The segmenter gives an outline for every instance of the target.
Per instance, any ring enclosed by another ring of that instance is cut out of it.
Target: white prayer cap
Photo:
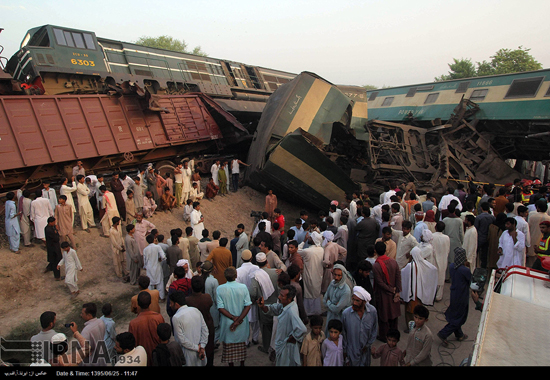
[[[334,233],[332,231],[326,230],[322,233],[323,238],[328,241],[333,241],[334,239]]]
[[[51,337],[51,339],[50,342],[54,344],[59,343],[66,341],[67,341],[67,338],[65,334],[61,333],[58,333]]]
[[[317,232],[313,232],[311,236],[312,239],[314,244],[317,246],[321,246],[323,239],[322,235]]]
[[[424,242],[430,242],[433,240],[433,236],[432,232],[428,229],[424,229],[422,232],[422,238]]]
[[[260,252],[256,254],[256,262],[261,263],[259,262],[264,262],[268,259],[267,258],[264,252]]]
[[[178,267],[182,267],[186,264],[189,264],[188,260],[184,259],[180,259],[177,263],[176,266]]]
[[[370,302],[371,298],[371,296],[363,287],[359,286],[354,286],[353,289],[353,295],[354,295],[367,302]]]

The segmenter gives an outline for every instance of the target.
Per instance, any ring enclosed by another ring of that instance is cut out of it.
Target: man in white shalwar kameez
[[[527,207],[523,206],[518,206],[517,211],[518,215],[514,217],[517,222],[517,227],[516,225],[517,230],[521,231],[525,236],[525,254],[527,254],[527,251],[531,245],[531,237],[530,228],[528,223],[526,219],[529,213]],[[525,266],[525,257],[522,265]]]
[[[83,269],[75,250],[71,248],[68,242],[61,243],[62,254],[63,256],[62,260],[58,263],[57,268],[59,271],[61,266],[65,266],[65,282],[71,292],[71,294],[75,295],[79,293],[79,289],[77,285],[78,278],[77,277],[77,271],[82,271]]]
[[[194,202],[193,205],[193,211],[191,212],[190,219],[191,226],[193,229],[193,236],[200,240],[201,239],[203,238],[202,233],[204,229],[204,219],[200,210],[200,203],[198,202]]]
[[[323,267],[324,249],[322,246],[323,236],[317,232],[313,232],[311,236],[314,244],[305,249],[303,249],[305,242],[300,243],[298,247],[298,253],[302,258],[304,263],[303,276],[304,290],[303,288],[304,306],[308,315],[321,314],[321,288],[324,269]],[[306,234],[306,238],[303,240],[308,240],[308,234]]]
[[[170,297],[170,306],[172,310],[176,310],[175,314],[172,318],[172,322],[175,341],[181,346],[186,362],[186,366],[206,366],[207,360],[205,353],[205,348],[208,341],[209,331],[201,312],[197,308],[187,306],[183,292],[173,292]]]
[[[192,188],[192,171],[189,165],[188,161],[185,161],[182,168],[180,169],[182,173],[182,192],[181,203],[177,206],[180,206],[186,204],[187,199],[189,199]]]
[[[19,222],[19,215],[17,211],[17,207],[15,201],[15,195],[12,191],[6,194],[7,200],[5,204],[5,226],[6,234],[9,238],[10,250],[15,253],[20,253],[19,247],[20,243],[21,230]]]
[[[255,271],[260,269],[258,266],[251,263],[252,255],[251,251],[248,249],[244,249],[241,254],[240,259],[241,265],[237,269],[237,276],[236,281],[240,283],[245,284],[250,292],[252,288],[252,277]],[[247,316],[249,321],[252,340],[257,342],[259,338],[260,327],[258,313],[258,308],[256,303],[252,304]],[[249,343],[249,339],[247,339],[247,346]]]
[[[477,257],[478,234],[475,226],[474,225],[475,221],[475,217],[472,215],[466,215],[465,220],[466,229],[464,235],[464,239],[462,247],[466,252],[466,256],[467,260],[470,264],[471,273],[473,273],[476,267]]]
[[[218,176],[218,172],[220,168],[220,161],[218,160],[211,166],[211,170],[212,178],[216,186],[219,186]]]
[[[48,199],[52,208],[52,210],[54,210],[58,203],[57,196],[55,189],[51,188],[50,186],[50,182],[44,180],[43,183],[44,188],[42,190],[42,197]]]
[[[416,247],[411,250],[412,261],[401,270],[401,275],[402,289],[400,295],[401,299],[405,302],[409,302],[413,300],[417,299],[424,305],[429,306],[433,305],[437,289],[438,276],[438,272],[437,268],[426,260],[422,258],[420,247]]]
[[[82,229],[90,233],[89,226],[95,227],[95,224],[93,210],[89,200],[90,190],[85,183],[85,177],[81,175],[77,175],[77,197],[80,217],[81,219]]]
[[[525,246],[525,237],[523,233],[516,228],[516,220],[513,218],[507,218],[505,224],[506,229],[501,235],[499,239],[499,243],[497,252],[500,256],[497,262],[497,268],[505,268],[516,265],[520,266],[523,265],[523,261]]]
[[[431,231],[427,229],[424,229],[420,238],[420,243],[418,246],[420,249],[422,258],[426,260],[430,263],[435,266],[434,249],[432,243],[433,239],[433,235]]]
[[[432,245],[434,252],[435,265],[438,271],[438,283],[436,295],[436,301],[441,301],[443,297],[444,286],[448,262],[448,256],[450,248],[450,238],[442,232],[446,228],[443,222],[438,222],[436,225],[436,231],[433,235]]]
[[[167,259],[163,250],[159,245],[154,243],[155,239],[153,235],[147,235],[146,239],[148,244],[148,246],[143,249],[144,269],[146,270],[146,274],[150,279],[149,290],[157,289],[159,292],[159,298],[164,301],[165,297],[165,291],[163,273],[161,262]]]
[[[68,186],[68,179],[66,178],[60,188],[60,195],[64,195],[67,197],[66,204],[70,206],[72,208],[73,212],[73,224],[74,222],[74,215],[75,215],[77,211],[76,207],[74,203],[73,192],[76,192],[77,188],[76,182],[74,177],[72,177],[71,180],[71,186]]]
[[[23,239],[24,246],[31,246],[31,241],[32,237],[31,232],[31,226],[30,213],[32,200],[29,197],[30,194],[28,190],[25,190],[21,189],[17,190],[17,194],[18,204],[17,209],[19,213],[20,232]]]
[[[37,190],[35,199],[31,203],[30,215],[30,219],[34,224],[35,233],[35,237],[44,241],[45,243],[45,234],[44,229],[47,224],[47,219],[54,216],[54,213],[51,207],[49,200],[42,197],[42,190]]]

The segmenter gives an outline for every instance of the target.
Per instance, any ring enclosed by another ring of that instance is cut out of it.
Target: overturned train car
[[[348,172],[335,163],[339,155],[330,155],[328,150],[333,134],[353,139],[351,127],[355,102],[334,85],[313,73],[303,72],[292,81],[276,90],[268,101],[251,144],[247,161],[250,166],[247,170],[245,180],[252,186],[264,191],[270,189],[311,206],[326,209],[332,200],[343,201],[345,193],[360,189],[360,185],[351,179]],[[367,106],[365,102],[356,107]],[[366,117],[366,107],[363,114]]]
[[[356,190],[379,193],[384,185],[396,185],[411,181],[416,183],[418,188],[442,193],[452,181],[452,186],[470,176],[476,180],[497,183],[508,182],[520,175],[505,163],[486,138],[470,125],[469,121],[479,110],[478,105],[466,99],[461,99],[451,111],[446,124],[431,128],[369,119],[365,90],[359,87],[334,85],[312,73],[303,72],[292,81],[280,87],[268,100],[249,151],[248,162],[251,166],[247,172],[246,180],[251,185],[263,191],[271,189],[319,209],[327,209],[332,200],[343,201],[345,194]]]

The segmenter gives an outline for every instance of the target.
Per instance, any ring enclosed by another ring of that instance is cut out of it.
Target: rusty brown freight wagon
[[[175,162],[180,157],[212,151],[216,153],[225,146],[237,144],[248,139],[249,133],[232,115],[224,110],[208,96],[200,93],[191,93],[184,95],[155,95],[153,99],[135,96],[83,95],[1,96],[0,101],[0,184],[6,189],[22,183],[26,180],[35,181],[45,178],[58,178],[78,160],[82,161],[88,173],[96,173],[107,170],[118,170],[167,159]]]

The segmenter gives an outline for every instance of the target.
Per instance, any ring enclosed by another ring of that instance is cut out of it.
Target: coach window
[[[488,89],[475,89],[470,96],[470,100],[474,102],[479,101],[483,101],[485,98],[488,92]]]
[[[439,93],[432,93],[427,96],[427,97],[424,104],[430,104],[435,103],[439,95]]]
[[[383,102],[381,106],[383,107],[390,106],[392,103],[394,99],[394,97],[386,97]]]
[[[544,77],[535,77],[533,78],[517,79],[513,81],[509,88],[507,93],[504,98],[506,99],[513,98],[522,98],[535,97],[543,81]]]

